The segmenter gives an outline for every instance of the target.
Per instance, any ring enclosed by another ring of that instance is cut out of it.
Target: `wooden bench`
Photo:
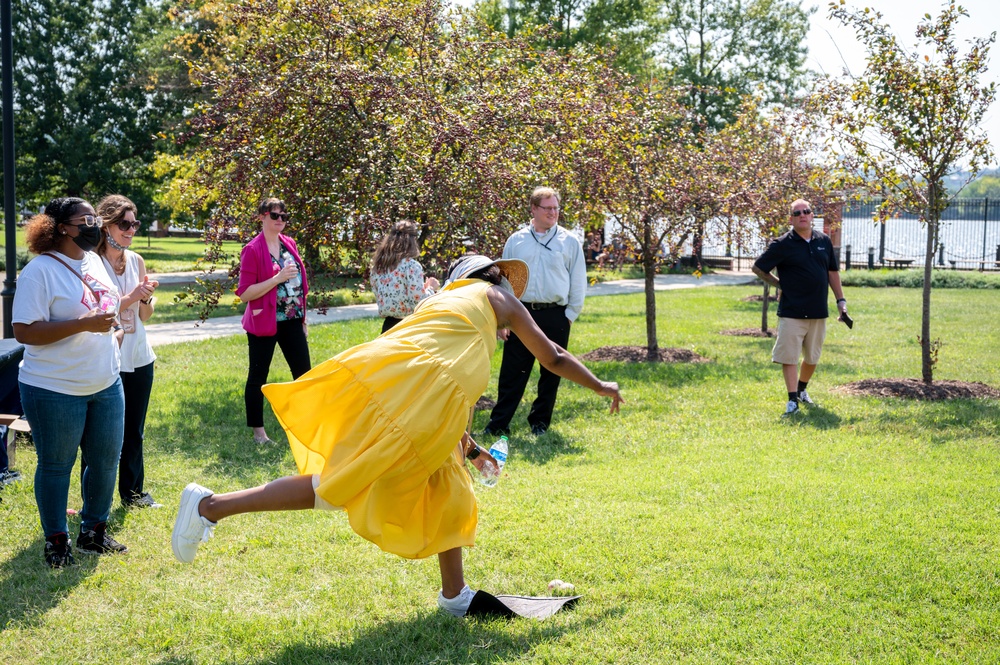
[[[910,267],[910,265],[914,263],[914,259],[888,258],[884,259],[884,263],[888,264],[891,268],[902,269]]]

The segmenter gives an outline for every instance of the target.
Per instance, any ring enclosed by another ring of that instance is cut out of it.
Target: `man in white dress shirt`
[[[582,246],[578,238],[558,225],[560,198],[558,192],[548,187],[537,187],[530,197],[531,222],[517,231],[507,240],[502,255],[504,259],[516,258],[525,261],[529,268],[529,277],[522,301],[537,324],[549,339],[565,349],[568,345],[571,323],[581,314],[587,285],[586,268]],[[498,385],[498,399],[484,433],[493,436],[509,434],[511,421],[524,393],[535,359],[516,336],[505,330],[498,333],[505,341]],[[550,425],[560,380],[558,376],[541,367],[538,392],[527,418],[532,433],[537,436],[544,434]]]

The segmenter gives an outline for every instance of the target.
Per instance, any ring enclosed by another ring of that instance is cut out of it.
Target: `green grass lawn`
[[[96,559],[78,555],[78,566],[54,572],[45,567],[31,480],[2,490],[0,557],[0,652],[4,663],[516,663],[1000,663],[1000,507],[1000,404],[996,401],[915,402],[844,396],[831,389],[862,377],[919,377],[919,290],[848,288],[855,329],[831,323],[823,358],[809,391],[820,405],[790,420],[781,419],[785,398],[779,369],[769,362],[770,340],[721,336],[718,330],[756,326],[760,305],[740,301],[753,287],[723,287],[658,293],[659,345],[690,348],[713,360],[701,365],[591,365],[603,377],[620,381],[627,403],[618,417],[606,414],[607,401],[564,381],[551,432],[537,440],[527,432],[525,403],[515,419],[509,465],[496,489],[479,489],[480,521],[477,546],[466,553],[466,574],[471,586],[499,593],[543,595],[553,577],[573,583],[583,596],[576,608],[545,621],[459,621],[436,610],[437,561],[406,561],[382,552],[351,532],[344,515],[311,511],[237,516],[222,523],[190,567],[173,561],[169,540],[180,491],[191,480],[225,492],[296,471],[286,447],[255,447],[243,419],[246,344],[241,337],[161,347],[147,429],[146,486],[167,508],[147,512],[112,510],[111,530],[131,551],[123,556]],[[937,377],[1000,384],[997,290],[942,290],[934,294],[934,336],[944,340]],[[573,330],[572,350],[580,354],[602,345],[645,343],[642,295],[591,298]],[[311,327],[313,362],[375,336],[381,322],[373,319]],[[18,467],[30,477],[36,460],[28,446],[18,451]],[[287,380],[290,373],[278,356],[271,379]],[[75,473],[70,505],[80,505]],[[271,437],[284,441],[268,412]],[[499,352],[488,394],[494,396]]]

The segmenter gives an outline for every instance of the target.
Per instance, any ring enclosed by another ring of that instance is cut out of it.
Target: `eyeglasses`
[[[798,217],[804,215],[811,215],[813,210],[806,208],[808,209],[796,210],[791,212],[791,217]]]
[[[103,226],[103,218],[99,216],[91,215],[88,214],[72,218],[66,221],[72,221],[81,219],[84,220],[84,224],[80,225],[73,225],[76,226],[98,227],[99,228]]]
[[[290,213],[281,213],[270,211],[268,214],[271,220],[276,220],[280,219],[286,223],[290,218]]]
[[[559,206],[535,206],[538,208],[544,211],[549,212],[558,212],[559,210]]]
[[[120,220],[116,225],[124,232],[130,230],[136,231],[141,227],[141,222],[138,221],[130,222],[126,220]]]

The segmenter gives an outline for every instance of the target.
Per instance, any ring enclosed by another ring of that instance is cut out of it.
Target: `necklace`
[[[102,259],[109,270],[109,274],[115,282],[119,290],[119,294],[122,298],[126,295],[127,277],[124,270],[120,277],[117,272],[106,257],[102,256]]]

